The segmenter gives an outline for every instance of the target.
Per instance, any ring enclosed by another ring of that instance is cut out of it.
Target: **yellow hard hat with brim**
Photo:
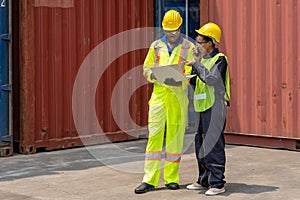
[[[163,19],[162,24],[163,29],[167,31],[174,31],[179,29],[182,24],[183,19],[182,18],[179,12],[175,10],[170,10],[166,12]]]
[[[199,30],[195,30],[198,34],[210,37],[211,38],[217,43],[221,42],[220,41],[221,35],[222,34],[221,31],[220,27],[217,24],[210,22],[202,26]]]

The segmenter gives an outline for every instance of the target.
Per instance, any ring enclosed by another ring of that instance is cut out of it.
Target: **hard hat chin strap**
[[[215,45],[218,45],[218,42],[212,37],[210,37]]]

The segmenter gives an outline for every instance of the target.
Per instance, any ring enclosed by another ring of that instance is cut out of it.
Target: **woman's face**
[[[206,50],[206,52],[210,52],[209,51],[211,47],[211,41],[208,41],[204,40],[203,36],[199,35],[196,37],[197,46],[198,45],[202,45],[200,46]]]

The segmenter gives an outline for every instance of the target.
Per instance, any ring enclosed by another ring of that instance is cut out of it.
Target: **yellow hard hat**
[[[181,17],[179,12],[175,10],[170,10],[165,13],[162,23],[162,26],[164,30],[171,31],[178,30],[181,25],[182,25],[182,21],[183,21],[182,17]]]
[[[195,30],[198,34],[202,35],[207,36],[213,39],[215,43],[216,42],[219,43],[220,41],[221,35],[221,31],[220,27],[217,24],[210,22],[202,26],[199,30]]]

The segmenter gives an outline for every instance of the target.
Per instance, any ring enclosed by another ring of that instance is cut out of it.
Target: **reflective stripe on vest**
[[[162,152],[160,151],[146,151],[145,158],[147,160],[161,160],[162,156]]]
[[[175,162],[176,163],[180,162],[181,158],[181,154],[174,154],[166,152],[165,155],[165,161],[170,162]]]
[[[181,70],[184,72],[184,61],[186,61],[187,56],[189,48],[190,48],[190,43],[185,39],[183,39],[181,50],[178,62],[178,66],[179,65]],[[155,65],[158,66],[160,62],[160,54],[159,56],[160,49],[159,44],[161,40],[157,40],[154,45],[155,59]]]
[[[208,85],[201,81],[202,80],[198,77],[197,76],[196,85],[196,86],[194,94],[194,108],[196,112],[203,112],[207,110],[212,107],[215,101],[214,86],[212,86]],[[224,56],[227,61],[227,57],[223,54],[219,53],[214,56],[214,57],[206,59],[202,58],[201,63],[209,70],[211,69],[219,58],[220,56]],[[225,85],[226,91],[224,96],[225,100],[229,102],[230,100],[230,85],[228,68],[228,66],[226,70],[225,81]]]
[[[155,68],[156,67],[158,66],[160,61],[159,50],[160,50],[159,47],[160,40],[157,40],[154,45],[155,60],[155,66],[156,64]]]
[[[183,41],[181,51],[179,60],[178,64],[180,67],[180,68],[184,74],[184,63],[186,60],[188,51],[190,47],[190,44],[187,42],[186,41],[184,38]]]

